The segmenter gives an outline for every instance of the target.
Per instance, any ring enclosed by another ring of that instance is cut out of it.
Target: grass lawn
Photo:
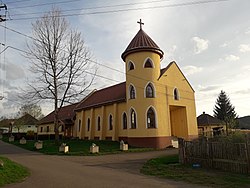
[[[97,155],[110,154],[126,152],[134,152],[151,151],[154,149],[150,148],[143,148],[129,147],[129,151],[121,151],[119,150],[120,146],[120,143],[115,141],[100,141],[94,140],[96,141],[90,140],[69,140],[59,141],[62,143],[66,143],[69,147],[69,153],[65,154],[59,152],[59,145],[56,145],[54,140],[44,140],[43,143],[43,149],[37,150],[34,147],[34,145],[35,141],[28,141],[27,139],[27,144],[23,145],[19,144],[18,140],[15,141],[10,143],[31,151],[38,151],[45,154],[58,155]],[[95,143],[98,147],[99,145],[99,153],[97,154],[90,154],[89,149],[92,144],[93,143]],[[8,142],[8,138],[4,136],[3,141]]]
[[[1,159],[4,163],[4,166],[2,167],[0,167],[0,186],[6,185],[7,184],[19,182],[23,181],[26,177],[30,175],[28,169],[6,158],[2,157],[0,157],[0,161]]]
[[[172,156],[166,156],[149,160],[144,165],[141,170],[141,173],[145,174],[178,181],[182,181],[187,182],[193,184],[198,184],[211,187],[226,188],[250,187],[250,175],[244,175],[225,172],[218,171],[214,170],[210,170],[199,168],[195,169],[189,166],[182,165],[178,163],[178,155],[174,155]]]

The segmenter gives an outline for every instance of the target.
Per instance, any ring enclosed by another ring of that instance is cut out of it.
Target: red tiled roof
[[[122,83],[117,84],[94,92],[89,96],[84,99],[77,105],[75,109],[76,111],[79,110],[91,108],[114,103],[115,102],[125,102],[126,98],[126,82],[122,82]]]
[[[124,52],[123,51],[121,58],[125,61],[126,56],[130,54],[131,53],[143,51],[152,51],[157,53],[161,56],[159,57],[162,58],[164,53],[163,52],[153,40],[152,40],[141,28],[132,40]]]
[[[198,126],[211,125],[217,125],[222,124],[224,123],[220,120],[208,114],[203,113],[202,115],[201,113],[201,115],[197,117],[197,120]]]
[[[78,104],[79,103],[75,103],[75,104],[65,106],[61,108],[58,115],[59,115],[59,120],[64,121],[62,122],[67,122],[68,120],[72,120],[74,118],[75,114],[74,110],[75,108]],[[43,124],[52,123],[54,122],[54,111],[52,112],[43,118],[39,121],[39,124]]]

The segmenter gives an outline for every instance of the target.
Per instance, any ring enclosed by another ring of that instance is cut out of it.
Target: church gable
[[[174,60],[173,62],[169,63],[169,65],[165,68],[161,69],[160,75],[158,79],[158,80],[163,82],[170,86],[175,87],[180,87],[186,90],[192,90],[190,91],[194,92],[194,90],[191,85],[188,81],[187,79],[179,67]]]

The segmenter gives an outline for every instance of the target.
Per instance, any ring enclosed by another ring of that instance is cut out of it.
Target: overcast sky
[[[216,99],[221,90],[225,91],[229,96],[239,116],[250,115],[250,7],[250,0],[148,0],[139,0],[135,1],[129,0],[54,0],[55,6],[60,8],[70,23],[72,27],[82,32],[85,42],[93,55],[93,59],[100,63],[123,72],[125,71],[124,63],[121,58],[122,53],[138,31],[140,26],[136,23],[140,18],[145,23],[143,29],[158,45],[164,52],[164,58],[161,64],[162,68],[166,66],[173,60],[177,63],[195,90],[197,116],[204,111],[212,115]],[[24,87],[26,81],[30,77],[28,60],[23,57],[21,52],[11,47],[23,50],[27,50],[26,44],[32,40],[21,34],[32,36],[31,23],[53,7],[51,1],[47,0],[11,0],[3,1],[8,7],[7,18],[13,19],[1,23],[1,26],[6,26],[14,31],[0,27],[0,42],[5,44],[0,51],[9,46],[5,52],[0,54],[0,71],[1,75],[0,90],[0,95],[4,95],[5,99],[0,101],[0,116],[14,114],[21,104],[16,100],[18,91]],[[117,71],[99,66],[97,74],[111,79],[96,78],[94,88],[99,89],[125,80],[125,75]],[[46,114],[54,108],[51,104],[42,104],[43,113]],[[0,13],[4,16],[5,10],[1,9]]]

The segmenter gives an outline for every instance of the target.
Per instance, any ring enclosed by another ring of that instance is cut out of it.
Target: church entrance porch
[[[182,106],[174,106],[172,105],[168,108],[170,108],[170,116],[171,132],[171,136],[175,137],[188,138],[188,131],[187,118],[187,114],[186,107]]]

